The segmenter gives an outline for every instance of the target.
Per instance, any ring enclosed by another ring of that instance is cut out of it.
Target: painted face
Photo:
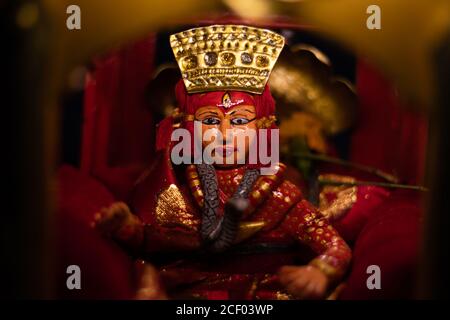
[[[220,167],[231,167],[245,163],[248,156],[249,146],[257,140],[255,134],[257,129],[256,122],[256,111],[253,105],[242,104],[242,105],[229,106],[228,108],[221,108],[217,106],[204,106],[196,110],[195,115],[195,120],[201,122],[203,136],[202,145],[204,151],[207,147],[210,151],[215,164]],[[215,137],[220,137],[210,139],[207,137],[211,135]]]

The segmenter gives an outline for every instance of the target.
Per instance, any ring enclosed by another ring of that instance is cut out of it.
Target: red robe
[[[276,272],[283,265],[307,264],[314,265],[325,273],[332,284],[336,285],[346,272],[351,258],[351,251],[344,241],[318,210],[303,198],[300,189],[284,176],[285,166],[280,164],[277,174],[269,176],[261,176],[255,183],[249,196],[251,207],[244,213],[233,247],[224,253],[215,254],[203,251],[200,234],[201,212],[203,197],[201,185],[195,166],[172,166],[167,150],[155,165],[148,169],[138,181],[129,204],[132,210],[142,222],[142,231],[138,237],[134,236],[129,239],[145,258],[159,268],[163,286],[172,298],[241,299],[280,299],[291,298],[279,284]],[[245,167],[228,170],[216,170],[219,188],[219,193],[222,205],[234,193],[245,171]]]

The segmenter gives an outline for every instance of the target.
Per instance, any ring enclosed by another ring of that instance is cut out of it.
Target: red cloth
[[[78,299],[129,299],[134,296],[136,279],[134,279],[134,266],[132,260],[124,251],[111,241],[103,238],[93,229],[89,225],[93,219],[93,215],[103,207],[111,204],[115,200],[110,192],[100,183],[76,169],[69,166],[62,166],[58,173],[59,192],[56,225],[56,247],[58,256],[56,269],[59,298]],[[69,265],[78,265],[81,270],[81,290],[68,290],[66,286],[67,277],[66,270]]]
[[[340,219],[334,222],[333,225],[344,239],[349,243],[354,243],[361,231],[367,223],[370,218],[374,215],[382,203],[389,199],[390,193],[385,189],[373,186],[358,186],[357,193],[357,200],[345,215]]]
[[[394,86],[374,68],[361,59],[357,65],[357,80],[356,84],[359,102],[357,122],[351,139],[350,160],[359,163],[375,167],[398,176],[402,182],[417,184],[422,183],[425,164],[426,146],[428,125],[427,118],[418,112],[413,111],[414,107],[401,100]]]
[[[151,34],[145,38],[101,57],[96,58],[93,64],[93,69],[86,78],[81,159],[81,170],[85,173],[97,178],[105,184],[117,199],[126,199],[134,181],[153,157],[154,151],[155,126],[151,107],[146,99],[146,89],[154,70],[154,63],[156,36]]]
[[[417,277],[416,272],[418,264],[421,216],[421,204],[413,199],[418,195],[414,192],[396,191],[385,201],[373,211],[360,233],[353,248],[353,260],[350,274],[347,280],[347,286],[339,299],[409,299],[414,298],[415,286]],[[369,290],[366,284],[369,275],[366,269],[371,265],[376,265],[380,267],[381,275],[381,290]]]
[[[244,100],[243,104],[247,104],[254,105],[256,109],[257,118],[274,114],[275,110],[275,102],[270,92],[269,86],[267,84],[262,94],[253,94],[237,91],[217,91],[204,93],[190,94],[187,93],[183,80],[180,80],[177,84],[175,90],[176,97],[180,111],[181,111],[187,114],[194,114],[196,109],[203,106],[211,105],[215,106],[222,103],[222,97],[226,92],[230,92],[233,101],[241,99]]]

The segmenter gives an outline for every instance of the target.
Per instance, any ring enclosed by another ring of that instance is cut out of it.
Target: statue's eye
[[[249,120],[245,118],[235,118],[230,121],[232,125],[244,125],[249,123]]]
[[[206,125],[216,125],[220,124],[220,120],[216,118],[210,117],[208,118],[206,118],[202,120],[202,123]]]

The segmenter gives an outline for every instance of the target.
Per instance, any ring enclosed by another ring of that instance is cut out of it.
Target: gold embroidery
[[[260,189],[265,192],[266,192],[270,190],[271,188],[271,184],[265,181],[262,184],[261,182]]]
[[[311,233],[315,231],[315,227],[309,227],[307,230],[308,233]]]
[[[252,197],[253,197],[257,200],[260,200],[261,196],[261,194],[259,190],[255,190],[251,193]]]
[[[176,185],[172,184],[158,195],[156,207],[156,221],[162,226],[179,226],[193,231],[197,231],[199,223],[199,220],[195,218],[189,209],[182,194]]]
[[[292,296],[286,293],[282,293],[281,291],[277,291],[276,294],[276,300],[291,300],[292,298]]]
[[[320,201],[319,208],[324,216],[331,220],[336,220],[342,217],[353,205],[357,200],[357,186],[336,186],[326,185],[322,190],[319,196]],[[331,180],[345,182],[354,182],[355,180],[353,177],[336,175],[332,174],[325,175],[320,175],[318,180]],[[329,201],[327,198],[327,194],[331,194],[330,193],[335,195],[336,199]]]

